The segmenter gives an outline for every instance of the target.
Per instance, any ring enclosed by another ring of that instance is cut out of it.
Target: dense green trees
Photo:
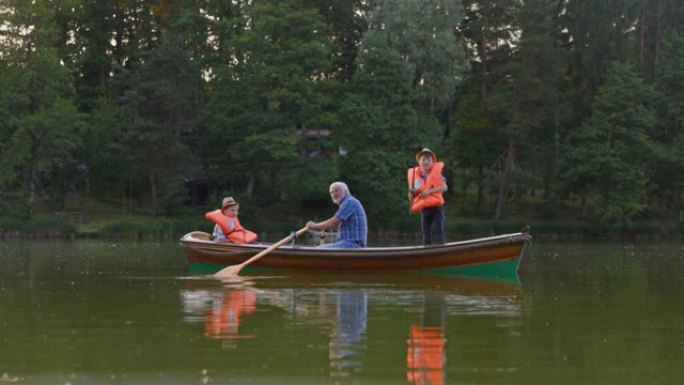
[[[344,179],[364,203],[374,224],[389,223],[406,216],[404,171],[417,148],[431,146],[446,161],[452,206],[462,215],[502,219],[527,202],[542,202],[525,216],[575,217],[607,223],[627,223],[638,218],[684,220],[684,39],[680,21],[684,8],[673,0],[509,1],[360,0],[168,1],[35,1],[1,0],[0,9],[0,208],[25,207],[26,214],[41,199],[60,201],[71,191],[103,200],[121,200],[126,210],[170,214],[188,199],[188,187],[204,185],[211,201],[224,194],[234,194],[255,207],[280,205],[294,213],[299,208],[329,201],[325,190],[333,179]]]
[[[659,198],[660,207],[675,209],[678,213],[680,222],[684,222],[684,65],[684,39],[680,33],[672,31],[670,38],[664,46],[656,70],[656,89],[660,97],[658,105],[660,112],[658,116],[659,121],[654,132],[654,138],[662,147],[662,153],[656,164],[652,185],[649,186],[654,196]]]
[[[656,147],[648,134],[655,121],[653,110],[654,95],[650,86],[646,85],[631,65],[615,62],[608,73],[606,83],[601,87],[592,104],[592,114],[582,125],[570,134],[567,149],[564,154],[564,179],[568,190],[580,196],[582,200],[582,209],[590,209],[586,206],[591,204],[594,214],[589,215],[603,222],[627,221],[644,211],[646,205],[644,199],[651,166],[655,157]],[[586,200],[594,197],[600,198],[593,205]]]
[[[4,62],[0,76],[0,117],[2,121],[0,132],[0,154],[0,189],[25,201],[30,210],[41,192],[40,185],[47,185],[53,188],[44,190],[61,192],[60,184],[65,182],[57,177],[59,170],[73,165],[75,161],[72,156],[82,142],[80,127],[81,114],[77,110],[73,100],[75,96],[72,79],[67,68],[60,64],[53,36],[56,30],[55,12],[42,2],[26,3],[17,2],[11,5],[16,12],[5,13],[8,22],[3,37],[6,44],[0,52]]]
[[[415,111],[411,108],[412,75],[408,65],[390,45],[386,33],[379,31],[369,31],[362,40],[359,56],[359,68],[350,84],[348,92],[341,107],[342,125],[336,132],[339,136],[338,141],[343,147],[345,156],[340,159],[340,166],[344,179],[348,180],[354,191],[364,197],[364,201],[384,216],[393,215],[406,210],[405,184],[404,177],[397,177],[397,173],[405,174],[407,154],[413,143],[417,143],[419,137]]]
[[[230,53],[221,66],[212,67],[215,77],[211,84],[207,105],[203,113],[204,136],[200,139],[205,159],[210,162],[212,177],[220,179],[229,190],[244,195],[250,199],[258,197],[268,202],[285,194],[296,203],[302,202],[291,192],[299,189],[307,191],[309,186],[299,186],[298,176],[288,171],[301,165],[296,139],[296,129],[319,128],[329,117],[325,110],[330,96],[325,93],[326,82],[333,70],[329,31],[321,16],[313,8],[307,7],[299,0],[262,2],[246,5],[232,22],[242,28],[225,37],[224,44]]]
[[[128,88],[122,97],[121,107],[125,109],[128,120],[121,130],[120,142],[121,153],[127,161],[130,170],[134,170],[142,175],[132,175],[147,179],[152,211],[157,214],[161,203],[170,204],[183,194],[182,176],[192,175],[196,171],[195,158],[183,135],[192,133],[196,128],[196,113],[198,103],[202,100],[199,79],[199,72],[172,34],[168,33],[162,36],[161,45],[141,57],[142,64],[131,74]]]

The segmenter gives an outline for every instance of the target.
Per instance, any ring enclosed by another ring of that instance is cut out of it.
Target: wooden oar
[[[236,265],[231,265],[226,267],[214,274],[214,276],[218,278],[225,277],[237,276],[244,267],[257,260],[279,247],[288,242],[291,241],[294,236],[299,236],[305,233],[309,229],[305,227],[296,232],[296,234],[291,234],[283,239],[277,242],[240,264]]]

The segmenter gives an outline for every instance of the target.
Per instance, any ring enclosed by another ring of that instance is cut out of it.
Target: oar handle
[[[246,261],[240,264],[243,267],[257,260],[279,247],[291,241],[293,237],[293,234],[290,235],[283,239],[275,243],[264,250],[255,255]],[[296,236],[299,236],[303,234],[308,231],[308,227],[304,227],[296,232]]]
[[[215,277],[224,277],[235,276],[239,273],[241,269],[253,262],[261,258],[272,251],[286,243],[292,240],[294,236],[299,236],[310,230],[305,226],[294,234],[291,234],[250,258],[241,264],[228,266],[214,274]]]

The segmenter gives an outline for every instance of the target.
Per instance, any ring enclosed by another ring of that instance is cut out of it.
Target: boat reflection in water
[[[387,368],[368,367],[379,363],[370,357],[395,356],[400,348],[405,358],[405,378],[410,383],[420,385],[446,384],[447,346],[446,316],[518,316],[521,310],[519,285],[517,283],[422,275],[413,275],[388,277],[321,275],[314,278],[298,276],[246,276],[232,282],[221,282],[211,279],[189,280],[186,288],[181,293],[186,322],[193,324],[203,323],[206,337],[221,340],[221,347],[235,349],[240,347],[240,340],[257,339],[257,345],[262,346],[273,339],[261,333],[277,333],[282,338],[309,341],[309,345],[301,349],[316,349],[327,344],[328,368],[316,368],[321,371],[327,370],[330,377],[352,377],[356,374],[381,370],[397,370],[395,361]],[[246,328],[253,334],[243,332],[241,327],[257,320],[251,318],[258,309],[261,322],[267,321],[267,330],[257,327]],[[373,332],[369,337],[369,312]],[[281,333],[293,334],[288,337]],[[455,328],[451,333],[459,333]],[[311,343],[312,338],[319,342]]]

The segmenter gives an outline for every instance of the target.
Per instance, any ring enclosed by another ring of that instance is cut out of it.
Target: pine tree
[[[653,109],[654,94],[652,88],[641,79],[632,65],[615,62],[608,73],[606,84],[600,88],[592,106],[592,116],[579,128],[571,133],[564,154],[564,179],[569,191],[581,197],[586,213],[604,223],[625,223],[642,213],[646,206],[645,199],[649,174],[657,149],[648,134],[655,122],[655,115]]]

